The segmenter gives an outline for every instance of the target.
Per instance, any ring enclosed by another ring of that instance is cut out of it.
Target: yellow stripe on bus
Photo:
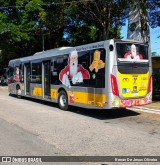
[[[52,99],[56,99],[57,97],[57,89],[51,89],[51,97]]]
[[[36,87],[34,87],[33,91],[33,95],[36,96],[42,96],[42,88]]]
[[[70,91],[66,92],[68,93],[68,99],[69,103],[71,101],[71,97],[73,97],[74,102],[72,103],[78,103],[90,105],[102,107],[105,106],[106,102],[106,94],[93,94],[85,92],[80,92],[74,91],[72,96],[71,96],[71,92]],[[42,88],[37,88],[35,87],[33,91],[33,95],[38,96],[42,96]],[[57,89],[51,89],[51,97],[52,99],[56,99],[57,97]]]
[[[106,101],[106,94],[94,94],[83,92],[77,92],[75,91],[71,97],[70,92],[69,90],[68,93],[69,100],[70,102],[72,96],[73,98],[72,98],[74,101],[74,103],[78,103],[91,105],[103,107],[105,105]]]

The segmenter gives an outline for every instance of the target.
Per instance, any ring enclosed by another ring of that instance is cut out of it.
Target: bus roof
[[[143,42],[133,40],[123,39],[125,40],[119,39],[109,39],[111,40],[99,41],[101,42],[92,43],[84,45],[73,47],[62,47],[48,50],[40,52],[38,52],[30,56],[25,57],[12,60],[9,61],[9,66],[17,66],[21,63],[25,63],[33,60],[38,60],[45,59],[59,55],[63,55],[68,54],[73,50],[81,51],[93,49],[100,48],[104,47],[104,43],[112,40],[114,42],[120,41],[123,42],[134,42],[141,43]]]
[[[130,42],[143,44],[147,44],[149,43],[145,43],[141,41],[129,39],[116,39],[113,41],[118,42],[116,41],[125,42]]]
[[[76,49],[77,51],[81,51],[88,50],[94,48],[95,45],[97,48],[102,47],[104,46],[104,42],[106,41],[99,41],[101,42],[92,43],[88,44],[75,47],[63,47],[47,50],[46,51],[38,52],[33,55],[17,59],[11,60],[9,62],[9,66],[16,66],[16,65],[18,66],[21,62],[24,63],[34,60],[39,60],[52,57],[59,55],[63,55],[68,54],[72,51]]]
[[[28,61],[33,60],[41,59],[50,57],[58,55],[67,54],[72,50],[73,50],[73,47],[59,47],[61,48],[57,48],[44,51],[35,53],[34,55],[29,56],[21,58],[15,59],[9,61],[9,66],[18,65],[19,65],[19,63]]]

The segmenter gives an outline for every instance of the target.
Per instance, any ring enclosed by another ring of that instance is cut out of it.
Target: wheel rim
[[[61,95],[60,98],[60,105],[64,107],[66,105],[66,101],[67,101],[65,96],[63,95]]]

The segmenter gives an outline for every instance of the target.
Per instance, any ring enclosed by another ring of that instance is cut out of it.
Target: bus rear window
[[[129,43],[116,43],[116,47],[117,55],[118,60],[123,61],[133,61],[131,60],[141,61],[148,60],[148,46],[146,45],[135,44]]]

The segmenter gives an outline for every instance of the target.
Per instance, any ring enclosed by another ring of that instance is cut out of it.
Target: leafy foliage
[[[147,5],[149,16],[149,22],[151,27],[154,28],[158,26],[160,26],[160,1],[158,0],[147,0]]]
[[[75,1],[69,0],[23,0],[0,0],[0,50],[2,50],[0,54],[0,65],[7,66],[9,60],[15,58],[27,56],[43,50],[43,39],[44,41],[44,50],[64,46],[72,46],[79,45],[102,40],[112,38],[121,38],[120,31],[121,27],[125,25],[126,20],[128,16],[129,5],[135,2],[131,0],[73,0]],[[139,0],[142,2],[146,2],[141,5],[148,8],[149,16],[150,23],[151,27],[155,27],[160,26],[160,5],[159,0]]]

